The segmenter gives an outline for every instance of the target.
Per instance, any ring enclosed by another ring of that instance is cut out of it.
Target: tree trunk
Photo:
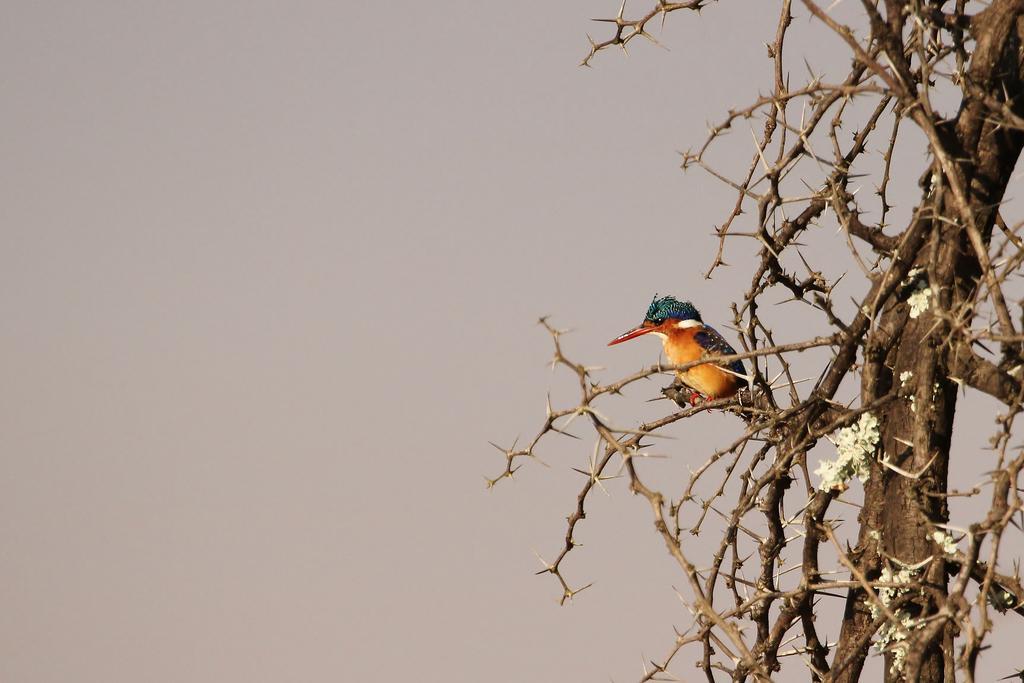
[[[929,588],[925,595],[911,596],[901,610],[915,620],[935,613],[935,606],[946,596],[947,582],[943,554],[931,537],[936,524],[947,521],[946,492],[952,430],[958,387],[949,370],[955,366],[955,349],[946,343],[951,325],[970,323],[981,270],[954,198],[936,163],[932,166],[929,187],[913,221],[929,221],[929,240],[913,261],[931,292],[929,309],[912,319],[909,305],[903,301],[877,313],[877,321],[865,347],[861,395],[863,403],[888,393],[895,383],[912,392],[913,399],[894,401],[878,416],[882,434],[878,456],[912,476],[906,476],[876,461],[867,482],[857,545],[850,555],[867,580],[877,580],[886,564],[915,566],[931,557],[938,558],[922,565],[917,575]],[[939,128],[947,149],[957,161],[966,186],[968,203],[987,248],[1000,203],[1021,151],[1022,132],[994,125],[983,100],[1006,102],[1017,115],[1023,113],[1021,52],[1024,2],[997,2],[972,20],[971,31],[978,43],[967,77],[977,86],[976,97],[966,97],[954,125]],[[872,632],[877,628],[865,592],[850,591],[832,674],[835,681],[856,681],[860,677]],[[913,630],[908,640],[917,682],[934,683],[953,680],[952,622],[948,622],[922,642],[922,630]],[[904,680],[900,654],[887,653],[884,673],[888,681]]]

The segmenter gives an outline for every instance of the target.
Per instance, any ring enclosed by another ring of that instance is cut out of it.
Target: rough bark
[[[939,557],[921,568],[928,592],[903,608],[916,619],[934,614],[947,589],[945,564],[929,537],[936,523],[948,521],[945,497],[958,384],[950,378],[969,370],[973,379],[991,384],[993,393],[1015,394],[1019,383],[1008,374],[976,358],[970,351],[947,343],[950,322],[945,313],[970,300],[981,271],[947,184],[930,187],[914,219],[931,223],[928,245],[917,255],[914,264],[926,272],[935,297],[929,311],[912,320],[905,302],[882,311],[867,341],[862,382],[862,402],[887,394],[903,373],[912,372],[913,402],[897,401],[883,415],[881,454],[902,470],[920,475],[912,479],[875,462],[866,488],[857,546],[850,553],[867,579],[877,579],[888,557],[912,566],[934,556]],[[976,95],[965,99],[954,125],[942,128],[942,138],[958,160],[965,180],[970,209],[988,246],[997,211],[1021,151],[1021,131],[997,126],[986,114],[985,98],[1007,103],[1016,114],[1023,112],[1021,54],[1024,2],[995,2],[990,9],[974,18],[971,29],[978,43],[968,75],[976,87]],[[859,681],[868,647],[867,632],[874,628],[863,590],[851,590],[847,601],[844,622],[834,662],[850,662],[842,671],[835,672],[834,681]],[[886,680],[903,680],[905,675],[926,683],[953,680],[954,664],[951,653],[942,645],[952,641],[952,623],[948,623],[927,642],[916,642],[912,648],[915,671],[901,673],[893,667],[893,654],[886,656]]]

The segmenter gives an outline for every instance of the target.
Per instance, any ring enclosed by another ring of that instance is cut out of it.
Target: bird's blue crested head
[[[701,323],[703,322],[699,312],[689,301],[681,301],[672,296],[666,296],[659,299],[656,294],[646,313],[645,320],[659,325],[669,318],[683,321],[692,320]]]

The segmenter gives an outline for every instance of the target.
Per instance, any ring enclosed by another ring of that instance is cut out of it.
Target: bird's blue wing
[[[736,354],[735,349],[715,330],[709,326],[705,326],[693,336],[695,340],[709,355],[719,355]],[[728,368],[732,371],[741,375],[745,375],[745,367],[742,361],[736,360],[728,364]]]

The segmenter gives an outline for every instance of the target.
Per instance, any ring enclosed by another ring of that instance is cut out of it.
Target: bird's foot
[[[710,399],[691,387],[679,383],[675,383],[662,389],[661,393],[681,407],[691,406],[696,407]]]

